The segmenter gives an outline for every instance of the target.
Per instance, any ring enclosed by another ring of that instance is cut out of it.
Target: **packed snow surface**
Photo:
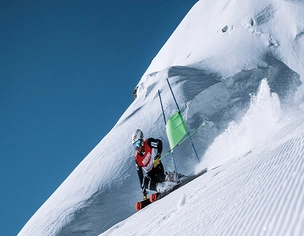
[[[304,235],[304,193],[303,189],[304,179],[304,116],[296,119],[266,140],[260,140],[260,144],[243,155],[234,158],[222,165],[211,170],[202,176],[164,198],[156,202],[116,225],[101,235]],[[264,123],[271,125],[266,115],[264,119],[255,120],[256,115],[251,112],[251,107],[255,110],[259,99],[267,99],[262,101],[265,106],[261,112],[273,111],[268,100],[262,93],[269,93],[269,88],[265,85],[243,119],[238,125],[232,123],[233,131],[229,128],[223,134],[219,135],[214,144],[210,147],[212,154],[223,159],[226,150],[214,149],[219,143],[223,145],[222,139],[229,143],[235,141],[235,132],[239,133],[246,137],[251,133],[251,129],[255,128],[258,134],[262,131],[271,131],[273,127],[265,128]],[[247,125],[248,129],[244,130],[242,125]],[[236,140],[239,144],[247,141]]]
[[[200,0],[193,7],[155,57],[135,88],[136,98],[112,129],[38,210],[21,230],[19,235],[202,235],[304,235],[304,168],[304,134],[304,92],[302,84],[304,80],[304,2],[292,0]],[[152,137],[164,140],[164,152],[169,149],[158,91],[160,91],[164,109],[164,114],[167,119],[178,110],[167,83],[171,86],[190,133],[206,120],[207,124],[191,137],[198,154],[198,161],[188,140],[175,149],[173,155],[168,155],[162,160],[166,170],[174,170],[173,156],[178,172],[187,175],[207,167],[207,173],[162,199],[135,213],[134,204],[141,199],[141,191],[134,163],[134,152],[131,142],[131,136],[135,129],[141,128],[146,138]]]

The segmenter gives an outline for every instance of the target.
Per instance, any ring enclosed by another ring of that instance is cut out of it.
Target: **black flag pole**
[[[160,91],[158,89],[158,94],[160,101],[162,111],[165,125],[166,125],[167,121],[166,123],[166,119],[163,106],[162,102],[161,95]],[[172,158],[174,166],[175,171],[177,174],[177,170],[175,161],[173,153],[173,151],[170,153],[172,154]]]

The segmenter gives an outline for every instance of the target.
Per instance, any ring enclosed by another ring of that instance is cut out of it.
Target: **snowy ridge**
[[[160,71],[170,66],[179,65],[192,65],[198,68],[207,68],[212,71],[220,73],[225,79],[241,70],[247,70],[252,69],[255,65],[264,66],[261,59],[266,52],[272,53],[289,67],[300,74],[304,75],[304,50],[302,46],[304,38],[304,12],[303,1],[285,0],[256,0],[252,1],[246,0],[235,0],[231,1],[225,0],[216,0],[211,2],[204,0],[200,0],[193,7],[161,49],[145,73],[144,76],[156,71]],[[197,32],[194,38],[192,32]],[[251,51],[254,47],[254,53]],[[240,12],[240,5],[242,9]]]
[[[226,164],[214,169],[163,199],[153,204],[113,227],[101,235],[218,235],[304,235],[304,193],[303,189],[304,179],[304,117],[301,117],[283,129],[262,145],[252,150],[248,155],[233,159]],[[288,136],[285,135],[288,129]]]

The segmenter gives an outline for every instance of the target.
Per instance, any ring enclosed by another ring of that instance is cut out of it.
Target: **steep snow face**
[[[264,142],[278,130],[289,122],[285,120],[286,116],[285,117],[282,111],[279,96],[275,93],[270,93],[270,88],[265,78],[261,83],[257,95],[252,95],[250,106],[245,115],[238,121],[234,121],[230,122],[227,129],[223,133],[216,137],[212,144],[208,148],[204,156],[204,163],[208,163],[207,165],[210,170],[236,157],[242,156]]]
[[[202,176],[164,198],[156,202],[125,220],[117,224],[101,235],[196,235],[275,235],[279,236],[292,235],[299,236],[304,234],[304,195],[303,188],[304,180],[303,176],[304,170],[304,117],[302,116],[289,124],[263,143],[257,146],[248,153],[233,159],[218,168],[209,171]]]
[[[158,92],[160,90],[166,118],[178,111],[169,89],[167,80],[171,85],[182,113],[191,132],[205,120],[208,124],[193,136],[193,142],[197,150],[201,165],[212,167],[223,165],[220,169],[225,172],[224,177],[231,176],[230,181],[234,178],[248,178],[240,169],[245,168],[249,156],[254,159],[252,154],[246,156],[239,168],[236,161],[234,169],[225,164],[225,162],[249,152],[266,140],[282,126],[281,120],[287,119],[286,115],[298,110],[299,105],[304,107],[301,81],[304,79],[303,66],[304,5],[302,1],[249,0],[215,1],[200,0],[191,10],[154,59],[138,84],[137,98],[124,113],[115,126],[101,141],[32,217],[18,235],[97,235],[134,213],[134,202],[141,199],[141,194],[134,164],[131,136],[135,128],[142,128],[146,138],[151,137],[161,138],[164,142],[164,151],[169,150]],[[184,174],[191,174],[197,167],[198,162],[188,140],[178,147],[174,152],[177,170]],[[206,181],[204,186],[210,189],[210,195],[216,200],[215,194],[225,194],[212,184],[219,184],[221,175],[211,173],[206,176],[214,176],[214,181]],[[172,156],[168,155],[163,161],[166,170],[173,170]],[[215,222],[208,213],[216,203],[211,202],[204,212],[207,222]],[[255,126],[249,126],[251,119],[255,120]],[[223,143],[228,144],[231,149],[223,148]],[[205,189],[197,195],[202,197]],[[237,182],[235,186],[244,187]],[[232,196],[238,192],[236,187]],[[184,209],[184,214],[191,214]],[[238,12],[242,5],[242,13]]]
[[[281,61],[304,78],[304,54],[303,49],[304,37],[304,18],[303,1],[245,0],[218,0],[212,1],[200,0],[196,4],[190,11],[156,56],[145,73],[146,75],[156,71],[160,71],[170,66],[181,65],[192,65],[196,67],[208,68],[213,71],[221,74],[224,79],[242,70],[249,70],[256,67],[264,65],[262,58],[267,52],[273,54],[275,58]],[[194,38],[192,32],[196,32]]]
[[[226,131],[218,136],[206,152],[204,163],[196,168],[199,170],[208,165],[209,169],[207,173],[183,187],[112,227],[99,236],[112,235],[214,235],[304,235],[304,218],[303,214],[304,208],[303,179],[304,167],[304,116],[290,120],[290,116],[285,116],[282,112],[277,94],[271,92],[267,80],[262,80],[257,94],[253,96],[248,110],[239,122],[232,122]]]

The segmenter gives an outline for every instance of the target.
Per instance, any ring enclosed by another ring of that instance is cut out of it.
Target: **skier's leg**
[[[150,176],[146,176],[144,179],[144,186],[146,189],[150,189],[151,190],[156,191],[157,182],[155,180],[151,179],[151,178]]]
[[[166,176],[164,172],[164,168],[162,162],[160,162],[158,166],[155,168],[157,179],[158,182],[164,182],[166,177]]]

